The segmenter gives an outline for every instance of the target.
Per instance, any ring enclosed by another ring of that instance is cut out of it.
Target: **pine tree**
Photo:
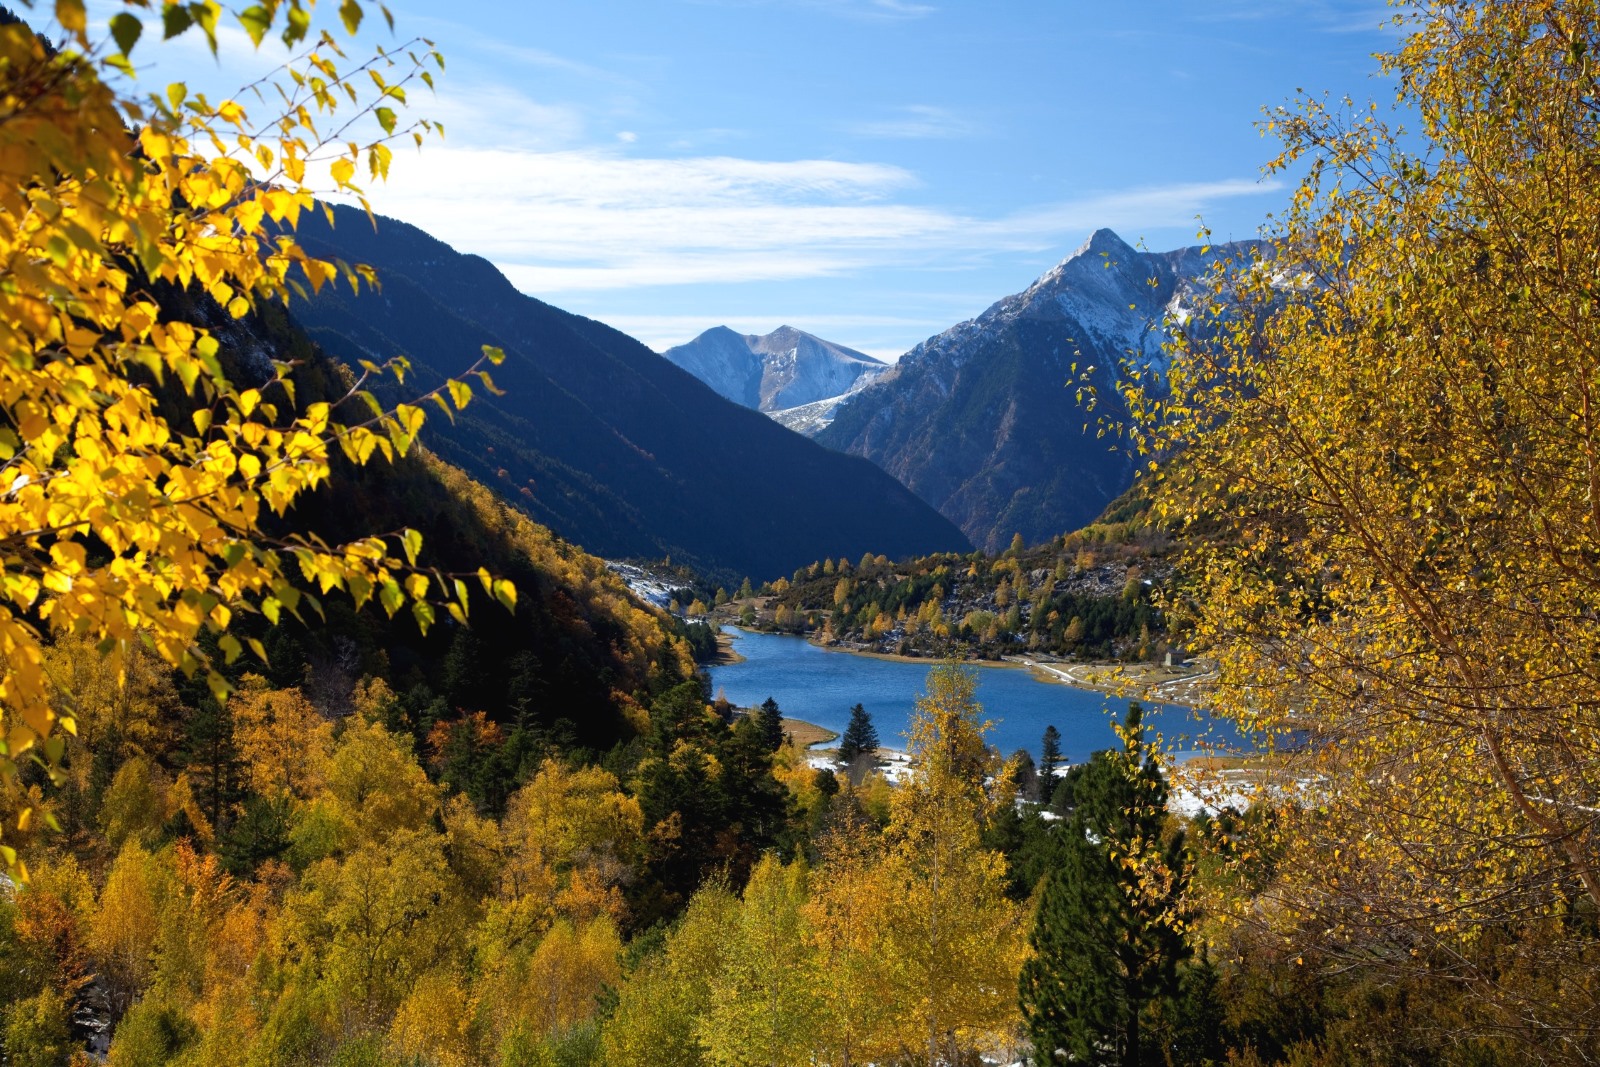
[[[769,697],[758,707],[757,720],[768,747],[774,752],[783,746],[784,734],[782,727],[782,713],[775,699]]]
[[[1034,954],[1023,966],[1018,994],[1037,1063],[1067,1062],[1137,1066],[1159,1062],[1162,1040],[1155,1031],[1155,1005],[1180,993],[1178,966],[1190,953],[1182,935],[1182,898],[1187,878],[1181,833],[1163,839],[1167,786],[1143,738],[1140,705],[1131,703],[1122,731],[1126,748],[1095,753],[1076,786],[1077,804],[1061,838],[1061,859],[1047,880],[1030,940]]]
[[[1052,799],[1057,779],[1057,769],[1061,762],[1060,733],[1054,725],[1050,724],[1046,728],[1043,735],[1037,772],[1037,796],[1040,803],[1048,804]]]
[[[851,709],[850,719],[839,746],[839,758],[847,767],[861,756],[869,756],[876,752],[879,747],[879,738],[870,716],[862,704],[858,703]]]

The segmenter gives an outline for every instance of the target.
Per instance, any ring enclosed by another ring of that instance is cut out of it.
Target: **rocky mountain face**
[[[1024,292],[1000,300],[981,315],[922,342],[881,377],[839,403],[830,422],[814,433],[820,443],[873,460],[953,521],[982,549],[1003,550],[1017,532],[1032,544],[1086,524],[1132,483],[1134,464],[1113,439],[1099,436],[1098,419],[1124,413],[1116,389],[1127,370],[1160,362],[1164,320],[1171,313],[1183,318],[1194,283],[1229,246],[1148,254],[1136,250],[1104,228]],[[1100,405],[1093,413],[1078,402],[1076,367],[1090,368]]]
[[[452,423],[435,413],[424,434],[432,447],[559,535],[607,558],[670,558],[725,577],[782,575],[820,558],[857,557],[866,552],[901,557],[945,550],[970,550],[968,540],[936,511],[867,460],[828,450],[750,409],[728,401],[630,336],[519,293],[487,260],[459,253],[415,227],[380,217],[376,230],[360,211],[335,207],[336,227],[319,216],[302,221],[299,240],[316,255],[375,266],[383,289],[355,296],[332,285],[290,309],[317,341],[349,362],[407,354],[417,370],[405,392],[419,394],[472,364],[486,343],[504,348],[507,360],[492,373],[504,396],[479,395]]]
[[[882,374],[888,366],[872,357],[785,325],[767,335],[742,335],[723,325],[707,330],[689,342],[666,350],[662,355],[733,402],[770,414],[836,398]]]

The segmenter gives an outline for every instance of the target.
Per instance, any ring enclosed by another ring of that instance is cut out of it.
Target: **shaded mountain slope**
[[[1023,292],[999,301],[982,314],[916,346],[884,376],[842,402],[817,441],[873,460],[954,521],[979,547],[997,552],[1018,532],[1031,545],[1090,522],[1132,482],[1132,460],[1098,433],[1097,418],[1123,414],[1116,388],[1126,362],[1148,365],[1161,359],[1162,323],[1168,311],[1181,311],[1192,282],[1226,249],[1187,249],[1157,254],[1136,251],[1107,229],[1102,231]],[[1074,366],[1092,368],[1101,408],[1091,413],[1078,402]]]
[[[518,721],[556,742],[604,750],[640,731],[646,720],[640,701],[691,676],[694,667],[680,626],[663,612],[638,602],[605,564],[536,524],[459,470],[419,447],[392,465],[378,458],[359,468],[336,456],[330,482],[301,498],[283,518],[267,517],[269,534],[312,534],[332,544],[409,527],[424,535],[420,566],[467,575],[482,567],[515,583],[519,592],[514,616],[469,583],[473,605],[467,629],[454,624],[444,612],[424,635],[406,610],[389,619],[375,604],[358,612],[338,593],[323,598],[325,618],[308,609],[272,628],[259,614],[241,614],[234,631],[260,637],[269,651],[269,664],[242,656],[230,670],[262,672],[277,686],[302,685],[325,715],[347,712],[353,685],[364,675],[384,678],[403,698],[425,732],[427,718],[481,710],[502,723]],[[349,372],[315,347],[281,307],[269,306],[235,321],[208,299],[168,290],[161,301],[170,318],[209,325],[221,342],[220,356],[232,379],[246,384],[266,380],[272,359],[294,361],[297,405],[336,400],[348,391]],[[163,401],[178,410],[193,404],[170,380]],[[353,422],[362,409],[341,413]]]
[[[540,522],[599,556],[672,558],[726,574],[780,573],[823,556],[857,556],[868,551],[899,557],[969,546],[958,530],[905,488],[865,460],[829,451],[728,400],[625,334],[521,294],[484,259],[456,252],[415,227],[383,218],[376,233],[362,213],[337,207],[335,230],[319,218],[305,222],[299,236],[311,252],[371,264],[379,270],[383,291],[356,296],[331,288],[293,308],[296,316],[329,350],[348,359],[410,355],[425,386],[472,363],[485,343],[501,346],[508,357],[494,375],[505,397],[481,396],[452,426],[438,418],[429,424],[428,440],[441,456],[483,480]]]

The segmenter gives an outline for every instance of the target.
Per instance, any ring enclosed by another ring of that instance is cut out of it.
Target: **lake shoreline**
[[[771,697],[787,716],[837,733],[845,728],[850,708],[858,702],[868,709],[882,739],[898,747],[915,712],[916,698],[926,690],[927,672],[941,662],[930,658],[865,653],[858,649],[822,646],[799,635],[746,630],[728,625],[727,632],[745,660],[737,665],[709,667],[714,691],[741,706],[756,706]],[[1111,726],[1121,718],[1127,702],[1099,687],[1072,684],[1064,665],[1044,661],[1032,667],[1015,657],[1006,662],[968,661],[978,678],[977,698],[995,727],[989,741],[1005,753],[1024,748],[1037,758],[1046,726],[1058,727],[1064,757],[1077,761],[1117,742]],[[1174,700],[1171,688],[1145,695],[1147,725],[1155,735],[1165,736],[1174,751],[1198,752],[1214,741],[1229,750],[1248,746],[1225,720],[1213,720]],[[1150,667],[1149,674],[1096,679],[1129,685],[1123,692],[1138,693],[1140,681],[1164,681],[1179,672],[1190,674],[1199,667],[1169,669]]]

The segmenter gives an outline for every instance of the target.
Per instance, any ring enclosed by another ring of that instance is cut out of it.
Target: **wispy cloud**
[[[853,122],[846,127],[849,132],[862,138],[891,139],[952,139],[970,136],[979,130],[974,122],[947,109],[930,105],[910,105],[898,109],[892,117],[876,120]]]
[[[869,315],[824,313],[808,314],[791,308],[783,311],[727,313],[719,322],[709,321],[705,315],[643,314],[606,315],[604,322],[636,338],[658,351],[689,341],[713,325],[724,325],[740,333],[763,335],[784,324],[832,340],[884,331],[915,336],[933,335],[950,324],[936,315],[919,316]],[[904,352],[901,347],[877,348],[852,343],[850,347],[891,362]]]
[[[995,254],[1054,250],[1102,224],[1125,229],[1131,238],[1146,230],[1188,225],[1212,203],[1276,191],[1275,185],[1242,179],[1165,185],[1078,198],[987,219],[910,201],[920,184],[914,173],[891,165],[820,160],[766,161],[717,156],[678,159],[638,158],[592,149],[547,152],[453,147],[448,144],[397,162],[391,185],[373,191],[374,208],[420,226],[461,249],[489,257],[521,288],[537,294],[658,286],[788,280],[844,275],[878,266],[959,266]]]
[[[1213,0],[1208,4],[1197,7],[1190,17],[1194,22],[1249,22],[1273,20],[1289,17],[1304,21],[1325,33],[1375,33],[1383,31],[1403,9],[1385,3],[1380,0]]]

